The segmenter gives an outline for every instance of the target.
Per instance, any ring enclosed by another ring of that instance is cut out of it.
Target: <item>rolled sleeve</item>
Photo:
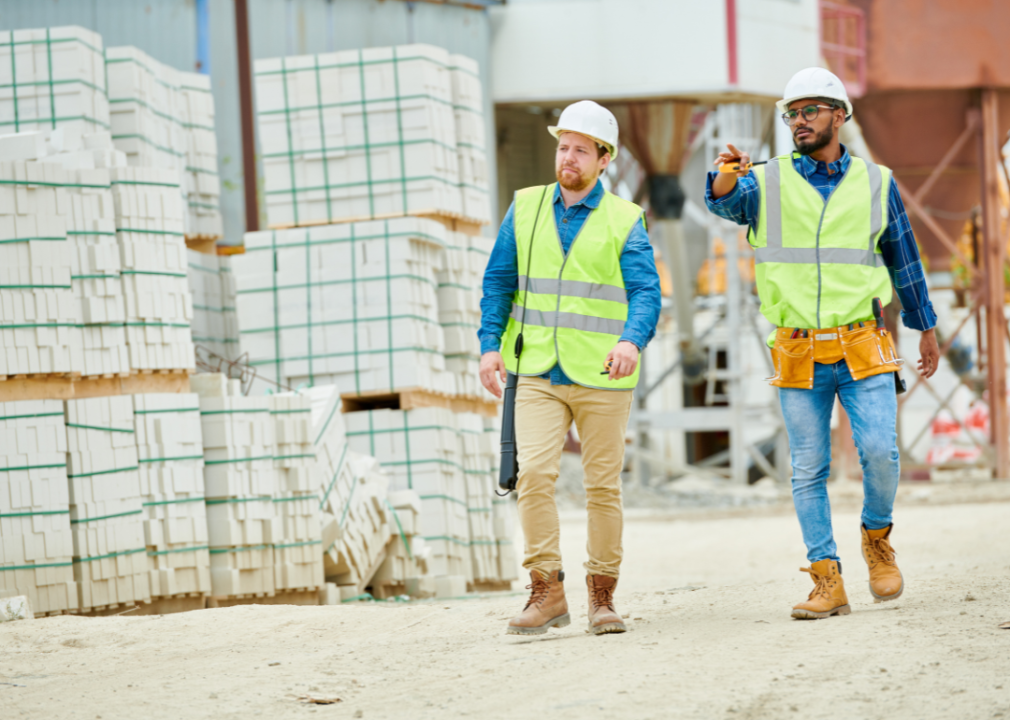
[[[628,315],[621,341],[630,341],[642,351],[655,335],[662,302],[659,277],[656,269],[654,252],[644,225],[640,221],[633,228],[625,244],[620,260],[620,264],[628,300]]]
[[[483,294],[480,302],[481,312],[481,325],[477,333],[480,344],[481,354],[500,350],[502,336],[505,330],[511,311],[513,299],[518,286],[517,256],[514,229],[514,203],[510,207],[502,223],[486,267],[483,282]]]
[[[715,198],[712,193],[712,184],[719,173],[709,172],[707,178],[705,197],[706,205],[711,212],[725,219],[740,225],[748,225],[756,228],[759,206],[760,189],[756,179],[752,173],[740,179],[730,192],[719,198]]]

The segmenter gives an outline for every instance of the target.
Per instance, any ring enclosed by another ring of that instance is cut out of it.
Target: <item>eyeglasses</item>
[[[781,118],[786,125],[791,127],[795,122],[798,117],[802,114],[803,118],[808,122],[812,122],[818,117],[820,109],[836,110],[836,107],[821,105],[808,105],[798,110],[792,109],[782,114]]]

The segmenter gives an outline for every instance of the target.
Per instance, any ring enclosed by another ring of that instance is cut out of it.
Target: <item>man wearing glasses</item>
[[[940,354],[933,329],[936,323],[915,239],[890,170],[867,159],[852,157],[838,139],[840,128],[852,115],[852,107],[841,79],[821,68],[807,68],[790,79],[778,108],[794,139],[795,152],[749,169],[750,156],[731,145],[714,163],[720,168],[709,176],[706,203],[712,212],[749,228],[749,241],[755,249],[757,286],[763,314],[778,328],[769,340],[776,369],[771,384],[779,387],[782,411],[791,446],[793,498],[807,551],[814,588],[807,600],[793,607],[793,618],[814,619],[850,613],[832,528],[827,487],[831,459],[830,420],[836,394],[849,416],[863,471],[862,552],[869,569],[869,589],[876,603],[899,598],[904,584],[891,544],[892,512],[900,473],[896,426],[899,359],[874,299],[885,305],[891,300],[892,282],[903,308],[901,318],[907,327],[920,331],[918,372],[928,379],[935,372]]]

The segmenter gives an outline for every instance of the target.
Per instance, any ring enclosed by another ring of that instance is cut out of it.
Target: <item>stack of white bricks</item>
[[[185,369],[194,367],[194,350],[191,335],[192,303],[187,276],[187,251],[183,234],[184,212],[180,195],[178,173],[168,170],[127,166],[111,170],[112,191],[115,203],[126,312],[126,333],[131,370]]]
[[[66,463],[67,440],[62,402],[53,399],[0,403],[0,595],[11,592],[29,597],[30,606],[36,615],[78,609],[78,594],[72,567],[73,543],[71,531]]]
[[[68,172],[55,165],[23,160],[0,162],[0,347],[0,376],[24,374],[67,373],[80,370],[73,365],[71,350],[79,317],[71,283],[72,254],[67,245],[67,216],[70,205],[66,186],[71,181]],[[11,154],[11,143],[0,143]]]
[[[427,559],[429,551],[424,539],[420,534],[420,516],[423,508],[419,497],[414,490],[389,491],[387,503],[391,534],[386,550],[386,557],[371,581],[373,596],[385,598],[395,595],[408,595],[413,598],[426,597],[436,594],[434,579],[428,575]]]
[[[497,478],[492,477],[491,468],[494,458],[489,445],[485,440],[484,417],[470,413],[459,413],[456,417],[460,441],[463,447],[462,455],[466,482],[466,494],[470,536],[470,554],[472,565],[472,579],[475,584],[496,583],[499,579],[497,543],[494,532],[493,501],[495,497],[494,489],[497,485]]]
[[[150,586],[144,532],[143,513],[132,398],[127,396],[67,400],[65,404],[70,511],[74,550],[74,576],[78,585],[80,610],[87,610],[150,601]]]
[[[481,316],[482,279],[493,242],[489,239],[455,232],[448,232],[444,267],[437,272],[439,320],[444,332],[446,368],[456,378],[456,395],[491,401],[495,400],[482,386],[479,375],[480,345],[477,337]]]
[[[483,109],[483,94],[479,74],[479,65],[474,59],[455,54],[450,56],[453,103],[456,128],[457,151],[459,164],[460,186],[464,216],[486,223],[491,222],[488,167],[486,153],[486,136]]]
[[[105,67],[102,38],[97,33],[74,26],[0,32],[0,118],[0,134],[49,129],[71,123],[78,123],[88,132],[109,128],[109,107],[105,92]]]
[[[336,383],[346,392],[361,394],[419,388],[448,395],[456,391],[453,377],[444,371],[443,336],[438,320],[436,271],[441,267],[446,232],[440,223],[416,217],[246,234],[246,252],[231,259],[236,288],[241,351],[266,379],[291,387],[305,384]],[[263,391],[254,385],[252,392]]]
[[[216,141],[214,133],[214,109],[209,76],[180,71],[158,62],[135,47],[126,46],[107,49],[107,63],[112,136],[117,148],[125,152],[131,166],[171,170],[185,205],[184,224],[186,236],[217,238],[222,234],[219,206],[220,187],[216,169]]]
[[[458,216],[462,211],[449,55],[445,50],[428,45],[412,45],[260,60],[255,63],[258,130],[263,157],[267,217],[270,227],[285,227],[410,214],[437,213]]]
[[[457,419],[452,411],[442,408],[421,408],[412,410],[378,410],[350,413],[345,416],[348,442],[350,449],[380,458],[393,490],[409,489],[417,492],[421,500],[420,531],[431,551],[427,563],[432,576],[454,578],[465,587],[472,577],[466,479]]]
[[[499,498],[495,489],[495,494],[491,500],[494,535],[497,547],[498,577],[499,582],[510,582],[518,578],[519,565],[514,542],[516,531],[516,513],[514,495]],[[488,459],[492,482],[492,488],[496,488],[499,476],[501,424],[500,416],[492,418],[484,418],[484,429],[482,455]]]
[[[221,358],[231,360],[237,358],[238,332],[235,299],[234,282],[228,257],[208,254],[189,250],[187,254],[188,262],[188,281],[193,303],[192,338],[194,344],[217,356],[206,359],[217,362]]]
[[[192,389],[199,395],[204,457],[204,474],[211,570],[212,595],[220,597],[273,595],[275,590],[273,548],[277,531],[273,499],[278,489],[278,471],[274,468],[275,430],[268,397],[246,397],[241,394],[240,380],[227,380],[222,374],[199,374],[191,377]]]
[[[144,534],[149,564],[152,597],[210,594],[210,572],[207,522],[204,489],[203,456],[199,400],[197,394],[140,394],[132,396],[141,491],[143,499]]]
[[[274,559],[275,587],[277,591],[315,589],[324,585],[321,518],[314,471],[316,462],[312,429],[312,397],[307,394],[286,393],[269,397],[276,441],[275,462],[278,478],[277,490],[273,499],[278,532],[274,540]]]

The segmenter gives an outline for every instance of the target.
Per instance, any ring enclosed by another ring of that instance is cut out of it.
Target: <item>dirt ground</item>
[[[595,638],[584,633],[586,602],[581,566],[585,544],[584,515],[566,511],[562,528],[573,624],[534,639],[504,635],[505,623],[523,604],[519,593],[439,602],[353,604],[334,607],[249,606],[165,616],[96,618],[64,617],[0,625],[0,718],[305,718],[754,718],[829,717],[849,719],[1010,718],[1010,631],[998,627],[1010,619],[1010,483],[965,489],[902,487],[893,539],[906,580],[905,596],[888,604],[872,604],[858,542],[858,485],[836,487],[835,525],[853,614],[819,621],[792,621],[788,612],[810,589],[797,523],[786,503],[729,513],[629,510],[625,533],[625,563],[617,600],[630,625],[629,633]],[[303,697],[340,699],[332,705],[308,705]]]

